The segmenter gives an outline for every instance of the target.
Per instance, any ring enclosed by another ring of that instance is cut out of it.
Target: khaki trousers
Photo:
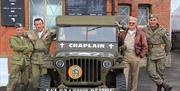
[[[125,55],[123,60],[124,66],[125,64],[124,72],[126,80],[126,86],[128,89],[128,79],[129,73],[130,71],[131,81],[131,91],[137,91],[138,78],[139,72],[140,58],[141,57],[138,57],[134,54],[136,53],[125,53]]]

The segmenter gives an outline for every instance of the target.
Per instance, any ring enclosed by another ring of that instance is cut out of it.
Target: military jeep
[[[117,91],[126,91],[125,78],[123,72],[122,58],[119,52],[118,43],[118,29],[114,22],[115,22],[116,18],[115,16],[58,16],[56,19],[57,28],[56,35],[56,49],[55,60],[52,62],[54,66],[54,71],[49,71],[50,75],[45,75],[47,76],[42,77],[41,83],[41,88],[49,88],[53,87],[58,88],[113,88]]]

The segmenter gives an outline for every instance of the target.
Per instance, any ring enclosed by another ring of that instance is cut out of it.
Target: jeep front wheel
[[[50,76],[48,75],[42,75],[44,76],[40,77],[40,91],[44,91],[49,88],[50,88],[51,80]]]
[[[118,74],[117,72],[116,79],[116,87],[121,91],[126,91],[126,82],[125,77],[123,72],[119,72]]]

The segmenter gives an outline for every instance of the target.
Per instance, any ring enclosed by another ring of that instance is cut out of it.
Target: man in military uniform
[[[163,71],[165,67],[166,56],[167,56],[170,51],[171,47],[171,45],[168,34],[165,28],[164,28],[158,23],[158,19],[157,15],[151,15],[150,17],[149,24],[146,28],[146,34],[148,42],[148,48],[149,46],[147,61],[147,71],[149,75],[150,78],[156,83],[157,87],[157,91],[161,91],[162,87],[166,90],[164,91],[169,91],[173,88],[172,87],[166,84],[165,84]]]
[[[29,74],[29,69],[30,61],[29,61],[32,50],[33,52],[33,47],[31,43],[27,37],[24,37],[24,30],[22,24],[18,23],[17,23],[15,27],[16,27],[16,34],[12,36],[9,43],[10,43],[10,47],[12,48],[14,52],[12,58],[13,62],[12,60],[12,68],[10,74],[9,81],[7,87],[7,91],[14,91],[18,88],[16,87],[21,87],[17,90],[20,91],[26,91],[26,88],[28,84]]]
[[[29,33],[28,36],[31,41],[32,41],[34,48],[34,50],[32,56],[32,61],[31,59],[32,65],[32,79],[34,87],[34,88],[38,90],[39,89],[39,85],[40,77],[41,76],[47,73],[47,69],[42,65],[44,64],[48,61],[50,61],[50,54],[49,52],[52,39],[55,37],[55,32],[54,32],[50,30],[45,30],[44,27],[44,22],[41,18],[37,18],[34,20],[34,24],[36,29]]]

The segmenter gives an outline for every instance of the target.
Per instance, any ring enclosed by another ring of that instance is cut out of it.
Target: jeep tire
[[[48,75],[44,75],[40,77],[40,90],[38,91],[46,91],[47,88],[50,88],[51,80],[50,76]]]
[[[125,77],[123,72],[118,72],[116,75],[116,87],[121,91],[126,91],[126,82]]]

